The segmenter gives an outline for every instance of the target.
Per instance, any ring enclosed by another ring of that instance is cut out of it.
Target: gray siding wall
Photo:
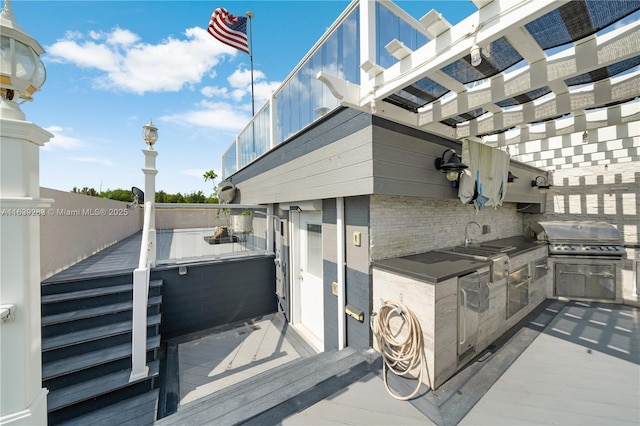
[[[435,170],[435,159],[441,157],[446,149],[451,148],[460,153],[461,149],[460,143],[449,140],[375,117],[372,135],[373,157],[374,193],[382,195],[397,195],[451,199],[457,199],[457,191],[439,170]],[[510,169],[518,178],[507,190],[505,201],[537,204],[544,203],[546,197],[531,187],[531,180],[545,172],[519,162],[511,161]]]
[[[460,152],[460,143],[347,108],[338,111],[303,133],[278,146],[251,165],[230,177],[239,189],[235,202],[249,204],[262,204],[377,194],[453,199],[457,199],[457,191],[435,167],[435,159],[441,157],[445,149],[452,148]],[[509,169],[519,178],[507,191],[506,201],[541,205],[546,197],[530,186],[531,180],[545,172],[530,166],[512,161]]]
[[[280,145],[250,166],[230,177],[239,189],[235,202],[242,203],[260,204],[331,198],[338,196],[369,194],[373,191],[370,115],[343,108],[328,118],[292,140]]]
[[[345,302],[363,311],[366,317],[362,323],[348,316],[345,318],[347,346],[361,348],[367,348],[371,346],[371,335],[369,325],[369,317],[372,308],[370,299],[371,287],[369,272],[369,197],[365,196],[345,198],[345,248],[346,262],[345,281],[346,293]],[[335,199],[323,201],[323,251],[324,259],[323,268],[325,329],[324,333],[325,343],[325,350],[338,349],[338,310],[337,297],[331,293],[331,282],[337,282],[337,251],[336,204]],[[356,247],[353,243],[353,232],[361,232],[361,245]]]
[[[276,308],[275,286],[274,282],[275,268],[273,256],[260,256],[245,259],[229,260],[213,264],[188,266],[187,275],[180,275],[177,267],[154,269],[151,279],[163,279],[163,296],[161,332],[163,340],[165,340],[246,319],[275,312]]]

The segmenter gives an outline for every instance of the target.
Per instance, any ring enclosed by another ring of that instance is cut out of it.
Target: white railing
[[[147,377],[149,369],[146,363],[146,346],[147,312],[150,271],[155,262],[155,230],[152,224],[154,206],[151,201],[145,202],[144,219],[142,238],[138,268],[133,271],[133,303],[132,326],[132,369],[129,381],[132,382]]]

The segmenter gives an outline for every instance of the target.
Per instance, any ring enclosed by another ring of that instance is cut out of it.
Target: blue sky
[[[28,119],[56,136],[40,150],[40,186],[68,191],[75,187],[92,187],[98,190],[144,187],[141,127],[151,118],[159,129],[156,188],[171,193],[212,192],[212,184],[203,182],[202,173],[213,168],[220,176],[221,156],[251,117],[250,56],[223,45],[205,31],[214,8],[225,7],[232,14],[242,15],[249,10],[253,12],[253,46],[256,111],[264,104],[267,98],[348,5],[348,1],[57,1],[11,0],[11,5],[17,22],[46,49],[42,58],[47,69],[47,81],[31,102],[21,106]],[[453,25],[478,9],[468,0],[402,1],[395,2],[418,19],[431,9],[439,10]]]

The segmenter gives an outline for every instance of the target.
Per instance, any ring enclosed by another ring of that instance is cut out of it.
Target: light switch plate
[[[331,290],[333,295],[337,296],[338,294],[338,283],[336,282],[332,282],[331,285]]]
[[[361,246],[361,232],[353,232],[353,244],[358,247]]]

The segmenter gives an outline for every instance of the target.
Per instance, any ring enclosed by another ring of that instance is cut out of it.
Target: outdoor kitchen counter
[[[514,257],[539,248],[547,245],[547,241],[538,241],[528,237],[522,236],[514,236],[512,237],[485,242],[482,244],[492,244],[499,245],[507,247],[514,247],[516,249],[505,252],[509,257]]]
[[[429,252],[382,260],[373,262],[374,267],[414,278],[423,281],[434,283],[438,283],[454,277],[460,276],[476,271],[482,267],[490,265],[491,261],[482,261],[473,259],[453,253],[449,253],[434,251]]]

